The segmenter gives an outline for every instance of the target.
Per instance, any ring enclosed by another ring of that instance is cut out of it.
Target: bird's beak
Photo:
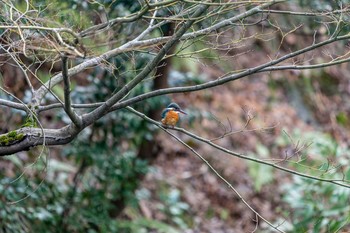
[[[188,114],[181,109],[179,109],[180,112],[186,115]]]

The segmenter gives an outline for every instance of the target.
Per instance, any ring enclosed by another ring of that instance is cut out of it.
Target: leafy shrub
[[[90,165],[86,162],[84,166],[86,166],[79,175],[78,182],[69,182],[68,171],[59,171],[52,169],[48,171],[48,177],[53,177],[44,180],[39,176],[32,178],[22,178],[12,183],[9,178],[1,177],[0,189],[1,193],[0,212],[0,229],[5,232],[56,232],[57,228],[70,232],[86,232],[89,228],[89,232],[115,232],[117,229],[117,225],[109,212],[121,207],[115,205],[114,200],[122,200],[124,204],[128,204],[135,205],[136,201],[134,191],[138,186],[140,175],[144,175],[148,169],[147,163],[136,158],[135,154],[129,151],[120,154],[109,151],[109,152],[99,145],[91,145],[88,147],[79,145],[68,153],[88,157]],[[9,201],[19,201],[13,204],[5,203]],[[31,195],[22,200],[20,199],[28,194]],[[58,172],[54,177],[52,172]],[[34,187],[38,187],[37,191]]]
[[[285,193],[284,200],[289,205],[292,210],[289,217],[291,216],[293,228],[290,232],[305,232],[311,229],[315,232],[337,232],[345,226],[350,223],[350,208],[349,203],[350,191],[348,188],[340,187],[324,182],[318,182],[311,180],[295,177],[292,184],[285,185],[283,189]],[[350,169],[347,173],[348,180],[350,178]]]
[[[350,189],[334,185],[335,184],[297,177],[295,176],[292,183],[287,184],[282,188],[284,193],[283,200],[289,205],[291,212],[286,217],[291,219],[290,232],[305,232],[312,229],[312,232],[338,232],[350,223],[350,207],[349,205]],[[332,179],[339,179],[350,180],[350,169],[345,170],[341,167],[349,165],[349,149],[341,146],[329,135],[316,132],[303,133],[303,138],[298,130],[293,134],[299,135],[302,141],[312,142],[303,153],[302,160],[298,163],[294,164],[295,168],[300,168],[300,162],[307,172]],[[324,162],[325,159],[337,162],[332,165],[329,161]],[[311,167],[318,168],[312,170]]]

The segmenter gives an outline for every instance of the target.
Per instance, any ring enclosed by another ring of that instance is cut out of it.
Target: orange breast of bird
[[[162,123],[166,125],[168,125],[175,126],[179,119],[179,116],[177,112],[173,111],[168,111],[164,118],[162,119]]]

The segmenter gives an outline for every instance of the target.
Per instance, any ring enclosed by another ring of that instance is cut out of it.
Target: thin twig
[[[0,47],[0,48],[5,51],[6,51],[6,52],[18,66],[22,71],[26,81],[32,94],[36,91],[35,90],[30,80],[26,71],[27,69],[28,71],[28,68],[24,69],[20,63],[20,61],[16,59],[16,57],[11,53],[9,51],[10,47],[9,49],[5,49],[1,44]]]

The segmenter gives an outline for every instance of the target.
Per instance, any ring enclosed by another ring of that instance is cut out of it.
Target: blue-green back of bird
[[[161,116],[162,120],[163,119],[165,118],[167,113],[167,112],[170,110],[166,108],[166,109],[163,110]]]

